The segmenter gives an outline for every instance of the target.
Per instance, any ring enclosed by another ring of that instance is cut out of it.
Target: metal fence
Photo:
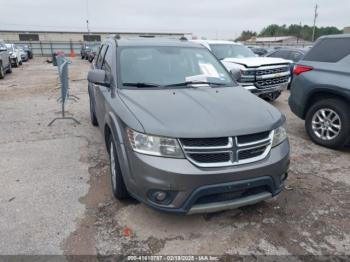
[[[56,42],[50,41],[18,41],[14,43],[17,44],[25,44],[29,46],[32,50],[34,55],[37,56],[51,56],[55,51],[60,50],[67,54],[69,54],[73,51],[76,56],[80,55],[80,51],[85,42],[79,41],[80,42],[66,41],[59,42],[55,41]],[[86,44],[93,45],[98,45],[101,43],[97,42],[89,42]]]

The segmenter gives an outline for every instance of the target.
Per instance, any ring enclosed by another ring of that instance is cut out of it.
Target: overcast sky
[[[338,0],[334,1],[324,0],[236,0],[109,0],[0,0],[0,29],[55,31],[86,31],[86,18],[89,17],[91,31],[126,31],[149,32],[184,32],[193,33],[197,36],[202,36],[216,38],[236,38],[242,30],[249,29],[259,31],[265,26],[273,23],[282,24],[300,23],[312,25],[314,6],[317,2],[319,6],[318,26],[335,26],[341,29],[346,26],[350,26],[350,0]]]

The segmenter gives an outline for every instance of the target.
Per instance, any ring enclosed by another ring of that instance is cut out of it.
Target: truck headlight
[[[278,146],[280,144],[285,140],[288,138],[286,130],[285,125],[284,123],[283,125],[279,127],[274,130],[274,134],[273,138],[272,147]]]
[[[129,141],[134,151],[139,153],[157,156],[177,158],[184,158],[184,155],[177,139],[171,138],[154,136],[141,133],[128,128],[127,133]]]

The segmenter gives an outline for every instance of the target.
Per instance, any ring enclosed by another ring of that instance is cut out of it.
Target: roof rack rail
[[[139,37],[144,38],[155,38],[155,35],[149,35],[145,34],[147,35],[139,35]]]

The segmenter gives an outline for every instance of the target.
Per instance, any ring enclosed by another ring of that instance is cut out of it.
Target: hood
[[[247,58],[226,58],[223,60],[221,60],[225,63],[234,63],[243,65],[247,67],[257,67],[265,65],[281,64],[286,63],[291,63],[287,60],[279,58],[263,57],[249,57]]]
[[[120,97],[128,108],[139,121],[143,127],[145,133],[155,135],[179,138],[190,138],[213,137],[231,136],[249,134],[271,130],[279,126],[283,120],[280,112],[268,103],[257,97],[241,87],[212,88],[210,87],[199,87],[197,88],[150,90],[140,90],[122,89],[119,93]]]

